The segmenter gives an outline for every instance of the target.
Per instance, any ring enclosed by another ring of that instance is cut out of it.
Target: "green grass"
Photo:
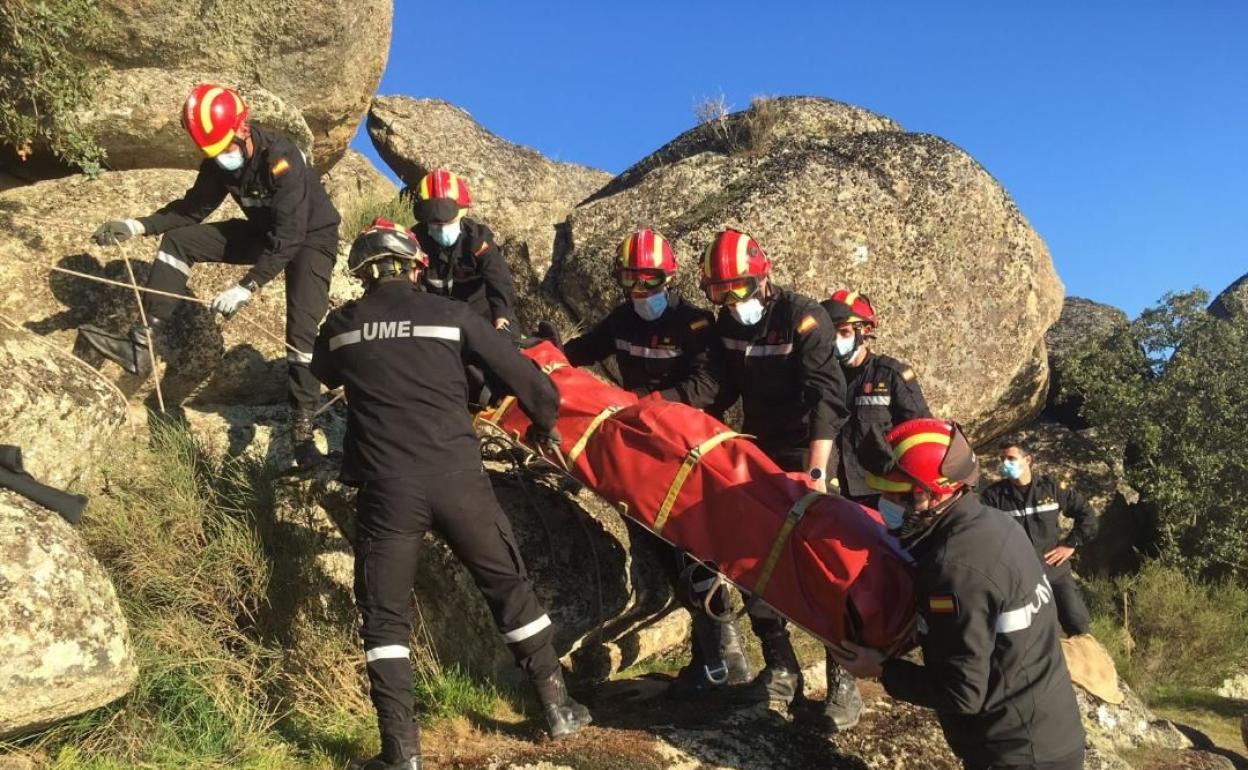
[[[1162,687],[1154,690],[1149,702],[1150,707],[1161,717],[1196,729],[1208,736],[1215,746],[1244,755],[1245,749],[1240,727],[1241,720],[1248,711],[1248,703],[1234,699],[1226,698],[1206,690],[1176,687]]]
[[[414,219],[411,204],[400,199],[397,195],[392,197],[359,195],[348,199],[342,206],[340,232],[348,242],[369,225],[379,216],[406,227],[412,226]]]
[[[373,753],[377,747],[375,720],[367,695],[354,616],[326,614],[308,576],[313,553],[291,528],[274,521],[274,470],[253,457],[226,458],[210,454],[180,427],[156,426],[149,445],[126,439],[110,456],[82,528],[85,540],[112,578],[129,624],[140,676],[132,693],[122,701],[6,746],[59,770],[116,770],[130,768],[288,770],[341,768],[348,759]],[[413,643],[417,679],[416,698],[427,724],[462,714],[490,716],[504,701],[502,693],[456,669],[442,669],[429,650]]]

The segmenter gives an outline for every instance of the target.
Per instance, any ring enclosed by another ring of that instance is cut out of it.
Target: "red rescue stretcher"
[[[878,649],[897,650],[910,646],[915,613],[911,562],[885,529],[878,512],[838,496],[811,492],[802,475],[782,472],[754,443],[698,409],[652,397],[643,399],[572,366],[553,344],[543,343],[522,352],[550,375],[562,395],[557,425],[570,473],[594,492],[663,539],[684,550],[797,625],[828,643],[849,639]],[[510,397],[479,417],[519,442],[531,423]]]

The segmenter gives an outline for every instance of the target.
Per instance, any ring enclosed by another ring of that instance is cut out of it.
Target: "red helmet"
[[[468,186],[464,180],[452,172],[445,169],[434,169],[422,177],[415,190],[414,214],[420,222],[450,222],[461,216],[464,210],[472,206],[472,201]]]
[[[831,294],[830,299],[822,303],[834,324],[855,323],[862,323],[873,327],[877,325],[877,319],[872,304],[866,295],[841,287]]]
[[[195,143],[207,157],[214,158],[228,147],[235,139],[238,132],[248,117],[248,107],[238,92],[230,88],[205,83],[196,86],[184,102],[182,113],[182,123]]]
[[[661,234],[649,229],[641,229],[631,234],[620,243],[616,270],[654,270],[670,274],[676,271],[675,254],[670,244]]]
[[[714,304],[745,300],[757,292],[761,279],[769,275],[771,263],[755,240],[748,235],[732,229],[726,229],[718,234],[705,252],[701,264],[702,286],[708,298]]]
[[[882,476],[867,473],[867,484],[880,492],[910,493],[917,486],[937,495],[949,494],[978,479],[978,467],[974,453],[964,434],[956,423],[933,418],[921,418],[907,421],[894,428],[885,436],[893,454],[890,469]]]

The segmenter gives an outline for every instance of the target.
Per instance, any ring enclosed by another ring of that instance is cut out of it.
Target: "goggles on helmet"
[[[703,284],[703,290],[708,300],[714,305],[732,305],[746,301],[758,293],[760,286],[759,278],[752,276],[748,276],[730,280]]]
[[[667,283],[668,277],[664,272],[651,269],[622,268],[616,271],[617,280],[621,288],[631,291],[639,287],[650,290],[657,289]]]

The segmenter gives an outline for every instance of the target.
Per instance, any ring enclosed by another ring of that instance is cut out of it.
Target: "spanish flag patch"
[[[802,318],[797,327],[798,334],[804,334],[817,327],[818,323],[817,319],[812,315],[808,314]]]
[[[957,604],[955,596],[951,594],[943,594],[929,596],[929,611],[933,614],[957,614]]]
[[[694,331],[699,331],[708,327],[710,324],[709,320],[703,318],[699,318],[690,323],[690,329]]]
[[[282,158],[272,165],[271,170],[273,176],[276,177],[280,176],[289,170],[290,166],[289,162],[286,158]]]
[[[915,379],[916,375],[913,369],[907,367],[902,373],[902,377],[903,381],[910,381]]]

